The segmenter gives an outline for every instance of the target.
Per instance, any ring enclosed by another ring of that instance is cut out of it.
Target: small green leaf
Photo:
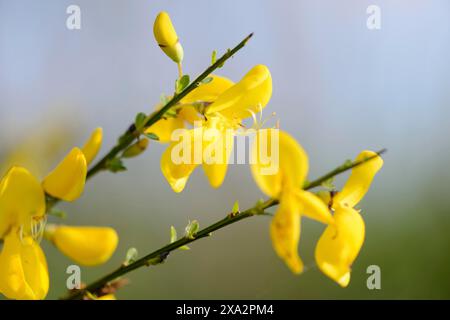
[[[148,260],[147,261],[147,266],[153,265],[157,265],[163,263],[164,261],[165,260],[160,257],[154,257],[156,258],[152,258]]]
[[[129,248],[126,254],[126,258],[124,264],[127,265],[128,265],[136,261],[138,257],[138,252],[136,248],[132,247],[130,248]]]
[[[259,200],[257,201],[255,206],[257,207],[261,207],[264,203],[265,202],[264,199],[260,198],[261,199],[257,199]]]
[[[66,212],[59,209],[53,208],[55,209],[51,209],[48,213],[48,214],[62,219],[66,219],[67,218],[67,214]]]
[[[336,188],[334,184],[334,179],[333,177],[331,178],[326,180],[320,185],[323,187],[328,190],[335,190]]]
[[[178,115],[177,110],[175,108],[171,108],[165,112],[164,117],[165,118],[176,118]]]
[[[163,106],[166,105],[169,100],[169,97],[164,94],[161,94],[160,99],[160,101]]]
[[[110,160],[109,159],[106,163],[106,166],[108,170],[114,173],[127,170],[125,166],[123,164],[122,160],[118,158],[114,158]]]
[[[143,135],[152,140],[154,140],[159,141],[159,137],[155,134],[150,132],[151,133],[143,133]]]
[[[180,79],[176,80],[176,83],[175,90],[177,94],[181,92],[188,86],[190,82],[190,78],[189,75],[183,75]]]
[[[343,166],[346,167],[351,167],[353,165],[353,161],[349,159],[348,159],[344,162]]]
[[[177,239],[177,234],[176,230],[174,226],[171,226],[171,234],[170,243],[172,243],[176,241]]]
[[[235,214],[240,212],[239,206],[239,202],[236,200],[232,208],[232,213]]]
[[[137,128],[141,128],[143,127],[145,123],[144,123],[147,116],[145,113],[141,112],[137,114],[135,118],[135,127]]]
[[[208,77],[204,79],[200,82],[203,84],[207,84],[213,81],[213,77]]]
[[[176,230],[174,226],[171,226],[171,236],[170,243],[172,243],[176,241],[177,241],[177,234]],[[180,250],[190,250],[190,248],[186,245],[179,247]]]
[[[211,59],[211,63],[212,65],[216,63],[217,59],[217,50],[215,50],[212,52]]]
[[[192,220],[194,221],[189,221],[189,222],[185,229],[185,236],[189,239],[195,239],[195,235],[198,231],[200,227],[198,221],[196,220]]]

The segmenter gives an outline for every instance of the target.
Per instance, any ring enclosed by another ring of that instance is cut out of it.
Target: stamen
[[[261,124],[263,125],[262,116],[263,118],[263,108],[261,104],[258,104],[257,108],[258,108],[260,115],[260,119],[259,119]]]
[[[45,215],[42,217],[35,219],[34,217],[31,222],[31,235],[34,240],[39,243],[40,243],[43,237],[47,220],[47,216]]]
[[[254,122],[252,127],[255,127],[257,130],[258,126],[258,122],[256,118],[256,114],[250,109],[247,109],[247,110],[251,115],[253,119],[253,123]]]

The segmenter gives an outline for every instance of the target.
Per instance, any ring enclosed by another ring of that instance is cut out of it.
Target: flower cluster
[[[251,167],[254,178],[257,184],[264,193],[274,199],[279,200],[279,207],[271,223],[270,232],[274,249],[278,255],[294,273],[301,273],[303,269],[303,264],[298,254],[298,244],[300,237],[300,227],[302,215],[328,225],[317,244],[315,252],[316,262],[321,271],[343,287],[349,285],[351,267],[359,252],[364,242],[365,230],[363,219],[359,213],[354,207],[363,197],[368,190],[375,175],[382,166],[383,160],[373,151],[362,151],[355,160],[360,163],[366,159],[370,160],[354,168],[348,181],[340,192],[325,193],[329,197],[320,197],[310,192],[302,190],[305,184],[309,165],[307,155],[303,148],[288,133],[279,131],[279,171],[275,174],[260,174],[265,164],[259,161]],[[258,157],[257,150],[267,140],[261,140],[254,144],[253,151]],[[269,135],[274,134],[271,129],[262,129],[269,130]]]
[[[272,95],[272,77],[268,67],[260,64],[254,66],[237,83],[218,75],[211,75],[191,84],[188,76],[182,74],[183,48],[168,14],[163,12],[156,17],[153,30],[156,41],[164,53],[177,64],[179,73],[174,96],[170,97],[171,105],[163,103],[157,106],[156,117],[139,114],[133,127],[120,138],[118,144],[90,171],[109,170],[114,172],[125,170],[120,159],[134,157],[144,152],[150,141],[140,135],[169,144],[160,159],[161,170],[173,191],[182,193],[193,170],[201,165],[211,186],[217,188],[223,184],[234,145],[233,139],[242,131],[255,133],[251,149],[250,168],[256,184],[278,207],[270,225],[270,234],[275,252],[296,275],[303,271],[303,264],[298,252],[302,216],[309,217],[327,226],[316,245],[315,257],[319,270],[345,288],[349,283],[351,268],[364,242],[365,226],[357,206],[367,192],[375,175],[382,167],[383,161],[377,153],[363,150],[358,156],[349,179],[340,191],[313,193],[306,188],[309,165],[308,155],[299,143],[288,133],[279,129],[279,124],[272,128],[264,128],[265,122],[258,121],[255,116],[267,106]],[[49,291],[49,275],[45,256],[40,246],[41,238],[48,240],[64,254],[80,265],[93,266],[106,262],[113,255],[118,243],[118,237],[114,229],[107,227],[75,226],[47,224],[47,217],[53,206],[59,200],[71,202],[79,198],[83,192],[90,164],[99,152],[102,142],[102,129],[97,128],[82,148],[74,148],[41,182],[22,166],[12,166],[0,181],[0,242],[3,242],[0,254],[0,293],[10,299],[44,299]],[[102,291],[104,283],[100,280],[78,292],[80,297],[99,300],[115,300],[114,291]],[[180,246],[194,240],[200,225],[195,221],[188,226],[184,241]],[[145,261],[146,257],[136,261],[141,266],[163,261],[159,256],[157,262]],[[216,65],[214,53],[212,70],[222,65],[226,58],[219,59]],[[119,268],[119,275],[114,273],[102,279],[115,279],[125,273],[120,273],[125,268]],[[252,117],[255,124],[247,129],[243,121]],[[172,244],[176,239],[176,231],[172,230]],[[239,209],[233,209],[233,214],[239,214]],[[195,85],[188,90],[182,91],[189,85]]]
[[[0,239],[4,242],[0,257],[0,293],[11,299],[43,299],[47,294],[49,287],[49,278],[46,258],[39,244],[43,236],[54,244],[59,250],[79,264],[90,266],[100,264],[108,260],[114,252],[118,242],[117,234],[113,229],[104,227],[83,227],[46,224],[47,216],[46,198],[60,199],[66,201],[73,201],[80,197],[84,188],[88,165],[93,161],[101,146],[103,131],[99,128],[94,131],[89,139],[82,148],[73,148],[65,158],[41,182],[25,168],[16,166],[12,167],[0,181]]]
[[[333,197],[324,198],[303,189],[308,173],[308,156],[299,143],[287,133],[276,128],[261,128],[257,126],[256,137],[253,144],[251,169],[254,179],[263,193],[279,202],[279,206],[270,226],[270,233],[275,251],[293,272],[297,274],[302,272],[303,264],[298,254],[298,243],[300,238],[301,220],[302,215],[328,225],[317,244],[315,256],[318,267],[328,276],[344,287],[349,283],[351,266],[361,249],[364,239],[364,222],[358,210],[354,208],[368,190],[374,176],[381,167],[383,162],[380,156],[371,151],[364,151],[357,157],[357,161],[373,158],[354,169],[347,183],[340,192],[332,191]],[[234,145],[223,141],[233,139],[233,131],[243,127],[242,120],[260,112],[269,102],[272,92],[272,79],[269,69],[263,65],[258,65],[253,68],[237,83],[214,74],[210,82],[201,85],[181,100],[172,113],[145,130],[160,137],[160,142],[171,142],[161,158],[161,170],[174,192],[182,192],[190,175],[200,163],[211,185],[217,188],[223,183],[226,174],[228,159]],[[170,58],[180,64],[184,52],[168,15],[164,12],[157,17],[154,27],[155,38],[162,49]],[[187,155],[188,161],[180,162],[173,159],[180,145],[184,146],[183,150],[214,150],[209,156],[203,152],[191,152]],[[278,170],[271,172],[262,154],[267,154],[269,150],[277,150]],[[201,121],[199,126],[189,129],[180,143],[175,131],[190,125],[195,121]],[[220,161],[209,161],[216,152],[220,152]],[[196,140],[202,141],[201,146],[193,146]],[[272,148],[275,142],[278,148]],[[194,139],[198,135],[202,139]]]

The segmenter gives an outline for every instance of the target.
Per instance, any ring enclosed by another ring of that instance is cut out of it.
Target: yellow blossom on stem
[[[331,199],[331,206],[334,211],[335,224],[328,226],[317,243],[315,254],[317,264],[322,272],[335,281],[342,287],[349,286],[351,267],[359,252],[363,244],[365,236],[365,226],[362,218],[358,211],[354,208],[361,200],[367,192],[374,177],[381,168],[383,164],[382,158],[372,151],[364,151],[356,157],[356,161],[361,161],[375,156],[376,157],[354,168],[342,191]]]
[[[38,244],[44,232],[46,213],[46,205],[45,192],[55,197],[68,201],[73,201],[82,193],[86,179],[87,163],[92,161],[100,149],[102,137],[102,132],[99,127],[92,134],[82,149],[74,148],[58,166],[40,183],[27,169],[16,166],[12,167],[0,181],[0,237],[4,242],[0,255],[0,292],[10,299],[44,299],[49,287],[49,279],[47,265],[44,254]],[[67,227],[69,232],[59,231],[57,238],[64,239],[61,246],[66,254],[77,256],[79,260],[91,265],[102,263],[108,259],[115,250],[117,243],[117,235],[114,230],[107,228],[94,228],[87,230]],[[78,247],[71,248],[67,233],[72,234],[73,240],[79,241]],[[63,236],[58,235],[62,232]]]
[[[303,269],[303,264],[298,254],[298,244],[300,237],[300,225],[301,217],[305,216],[326,224],[333,224],[333,219],[326,205],[317,196],[310,192],[302,190],[308,171],[308,159],[305,151],[290,135],[277,129],[262,129],[257,131],[256,137],[252,149],[252,161],[251,168],[252,174],[259,188],[267,195],[274,199],[279,200],[279,207],[270,225],[270,233],[274,249],[278,255],[295,274],[301,273]],[[269,164],[264,159],[264,155],[272,157],[276,155],[267,155],[269,149],[278,154],[278,165],[276,170],[269,170]],[[273,148],[273,144],[277,144],[279,148]]]
[[[239,82],[233,85],[227,81],[220,80],[216,85],[211,85],[217,80],[215,79],[209,84],[204,84],[210,89],[203,89],[201,93],[193,91],[191,96],[186,96],[188,104],[201,99],[203,94],[216,99],[206,107],[204,114],[205,118],[201,121],[199,126],[179,136],[179,141],[172,142],[163,154],[161,161],[161,170],[174,191],[179,193],[183,190],[190,175],[199,164],[201,164],[211,185],[216,188],[222,184],[225,177],[228,165],[228,160],[233,148],[233,138],[234,132],[239,126],[240,121],[244,118],[250,117],[255,112],[262,110],[268,102],[272,93],[272,83],[269,69],[262,65],[256,65]],[[183,155],[178,152],[178,147],[182,147]],[[178,162],[173,158],[184,159]]]
[[[202,120],[202,117],[199,113],[197,105],[206,107],[218,98],[218,96],[231,87],[234,83],[227,78],[215,75],[211,75],[212,80],[208,83],[202,84],[187,95],[182,99],[176,109],[177,113],[175,117],[166,117],[159,120],[144,131],[148,134],[152,133],[159,137],[159,143],[168,143],[172,141],[171,137],[174,130],[179,129],[186,128],[186,124],[192,124],[196,121]],[[162,107],[160,104],[158,108]]]

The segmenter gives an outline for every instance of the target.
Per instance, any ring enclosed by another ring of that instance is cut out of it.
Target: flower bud
[[[174,62],[179,63],[183,60],[184,52],[177,35],[173,25],[169,16],[166,12],[160,12],[155,20],[153,29],[155,38],[157,42],[160,47]]]
[[[147,146],[148,146],[149,140],[147,139],[142,139],[137,142],[129,147],[123,152],[122,157],[126,158],[130,158],[135,157],[139,155],[146,150]]]

